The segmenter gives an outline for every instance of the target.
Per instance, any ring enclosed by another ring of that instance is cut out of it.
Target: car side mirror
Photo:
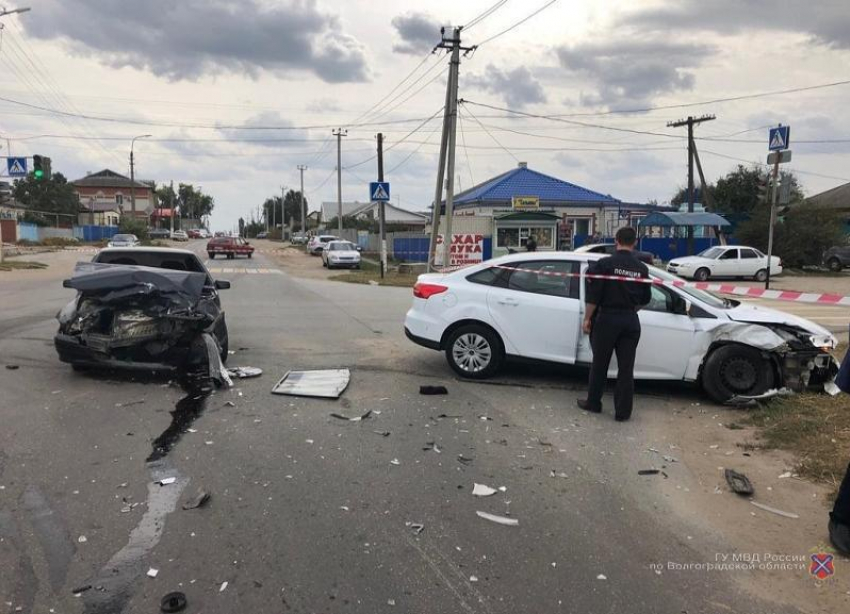
[[[681,306],[682,311],[682,315],[686,315],[690,316],[692,308],[692,302],[686,299],[682,299]]]
[[[362,252],[363,249],[362,246],[356,246],[356,251],[361,252]]]
[[[66,288],[72,289],[71,281],[70,279],[66,279],[64,280],[63,281],[63,287]]]
[[[215,288],[218,290],[230,289],[231,287],[231,282],[227,280],[216,280],[214,283]]]

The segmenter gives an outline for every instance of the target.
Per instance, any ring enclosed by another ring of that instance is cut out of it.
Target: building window
[[[499,228],[497,231],[497,242],[496,247],[501,248],[516,248],[525,249],[529,236],[534,236],[539,249],[554,249],[554,229],[551,227],[519,227],[517,228]]]
[[[121,194],[116,194],[115,197],[115,201],[117,205],[122,205],[123,203],[123,195]]]

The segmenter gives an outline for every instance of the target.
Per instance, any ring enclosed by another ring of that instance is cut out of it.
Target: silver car
[[[135,247],[140,245],[140,242],[136,235],[130,234],[115,234],[108,243],[108,248],[120,248]]]
[[[359,252],[359,248],[349,241],[331,241],[326,245],[325,249],[321,252],[321,256],[324,266],[330,269],[341,267],[350,267],[360,269],[361,265],[361,256]]]

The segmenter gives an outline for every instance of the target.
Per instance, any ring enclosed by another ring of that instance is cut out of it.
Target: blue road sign
[[[390,182],[370,182],[370,200],[374,202],[386,201],[390,200]]]
[[[790,126],[777,126],[779,127],[769,129],[769,151],[778,151],[788,149],[790,145]]]
[[[27,173],[27,159],[24,157],[9,157],[7,160],[7,172],[10,177],[26,177]]]

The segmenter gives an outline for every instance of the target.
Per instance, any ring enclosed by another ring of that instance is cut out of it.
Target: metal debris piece
[[[750,501],[751,504],[765,511],[778,515],[792,519],[798,519],[800,515],[794,514],[796,513],[787,512],[768,506],[755,501]]]
[[[732,491],[741,495],[752,495],[754,492],[754,488],[748,477],[732,469],[725,469],[724,474],[727,483]]]
[[[184,593],[177,591],[165,595],[161,600],[161,611],[165,613],[174,613],[179,612],[185,609],[187,605],[186,597]]]
[[[92,589],[92,585],[88,584],[89,585],[85,585],[72,589],[72,594],[77,595]]]
[[[779,396],[790,396],[794,394],[794,391],[784,387],[780,389],[771,389],[760,395],[737,395],[727,400],[725,404],[728,405],[743,407],[751,407],[757,405],[757,401],[766,400]]]
[[[476,511],[477,516],[495,523],[507,526],[518,526],[519,523],[517,519],[510,518],[496,515],[481,511]]]
[[[390,436],[391,433],[388,431],[382,431],[374,430],[373,433],[378,434],[384,437],[386,437]]]
[[[350,375],[349,369],[328,369],[324,370],[288,371],[272,389],[272,393],[283,395],[338,399],[349,383]]]
[[[439,447],[436,443],[437,442],[430,441],[426,443],[424,447],[423,446],[423,451],[433,451],[438,454],[440,454],[442,450]]]
[[[155,482],[157,483],[161,486],[169,485],[174,483],[178,480],[177,479],[176,477],[167,477],[169,478],[164,478]]]
[[[448,394],[448,389],[444,386],[421,385],[419,390],[420,394],[425,395],[444,395]]]
[[[211,494],[203,489],[199,489],[195,496],[185,502],[182,506],[182,510],[190,510],[199,508],[205,505],[211,499]]]
[[[409,521],[404,524],[411,529],[415,534],[419,535],[424,529],[424,525],[420,523],[414,523]]]
[[[482,497],[490,496],[498,492],[497,489],[488,486],[483,484],[474,483],[474,487],[471,495]]]
[[[644,469],[642,470],[638,470],[638,475],[656,475],[660,473],[660,470],[656,469]]]
[[[153,568],[149,568],[149,569],[146,575],[151,578],[155,578],[158,574],[160,570]]]
[[[461,454],[459,454],[457,458],[458,462],[467,465],[471,464],[474,460],[473,458],[467,457]]]
[[[400,459],[395,458],[390,461],[390,464],[395,465],[397,466],[401,464],[399,460]]]
[[[231,407],[235,407],[236,406],[234,402],[230,401],[226,401],[225,404],[225,406]]]
[[[258,377],[263,373],[262,369],[248,366],[249,367],[231,367],[227,368],[228,375],[234,378],[242,379]]]
[[[329,416],[342,420],[354,422],[358,422],[370,417],[373,412],[370,410],[360,416],[354,417],[349,417],[342,415],[338,413],[331,413]]]

